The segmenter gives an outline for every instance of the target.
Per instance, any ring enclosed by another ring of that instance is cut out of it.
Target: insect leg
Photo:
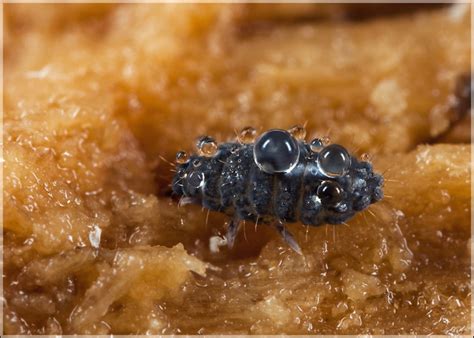
[[[233,247],[235,240],[237,236],[240,224],[240,220],[236,218],[233,218],[228,226],[226,237],[228,247],[231,248]]]
[[[274,226],[283,238],[288,245],[297,253],[301,255],[302,255],[302,252],[300,247],[297,242],[293,236],[286,228],[284,224],[284,223],[279,220],[274,223]]]

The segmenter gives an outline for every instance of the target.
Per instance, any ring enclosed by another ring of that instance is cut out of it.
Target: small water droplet
[[[328,146],[329,145],[331,141],[329,136],[323,136],[321,139],[323,143],[324,146]]]
[[[310,143],[310,145],[311,151],[315,152],[319,152],[324,146],[322,139],[318,138],[314,138]]]
[[[233,154],[237,153],[239,151],[240,147],[236,144],[235,144],[231,146],[230,151]]]
[[[207,136],[203,136],[198,139],[196,144],[198,151],[199,155],[204,156],[208,156],[206,157],[213,156],[217,151],[217,145],[215,141],[212,137]]]
[[[360,157],[361,160],[365,162],[371,162],[372,160],[372,156],[368,153],[363,153]]]
[[[199,167],[201,164],[201,160],[199,158],[195,158],[197,159],[194,159],[192,163],[195,168]]]
[[[251,127],[246,127],[242,129],[238,137],[239,142],[243,143],[244,144],[249,144],[254,142],[257,134],[255,128]]]
[[[303,126],[299,125],[296,125],[294,126],[288,130],[291,135],[295,138],[300,141],[304,141],[306,136],[306,130]]]
[[[184,151],[178,151],[176,155],[176,162],[179,164],[183,164],[187,162],[188,160],[188,154]]]

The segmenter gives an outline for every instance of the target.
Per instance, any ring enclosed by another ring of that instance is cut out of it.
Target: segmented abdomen
[[[224,143],[218,146],[210,136],[204,136],[198,139],[197,146],[199,155],[192,155],[189,159],[186,153],[181,151],[177,153],[177,172],[173,181],[173,190],[177,195],[190,198],[191,202],[199,204],[206,208],[222,212],[233,216],[232,225],[238,224],[239,220],[260,220],[264,223],[274,223],[285,238],[288,236],[280,225],[300,221],[306,225],[339,224],[348,220],[357,212],[382,199],[383,176],[373,172],[372,165],[366,160],[359,161],[342,146],[337,144],[328,144],[327,140],[316,138],[309,143],[304,140],[304,129],[294,127],[290,132],[279,129],[272,129],[262,134],[255,140],[255,129],[245,128],[240,135],[239,142]],[[235,226],[232,226],[230,237],[235,239]]]
[[[185,166],[185,174],[187,179],[180,182],[178,177],[173,183],[173,189],[180,195],[193,198],[207,208],[238,216],[239,219],[254,220],[267,217],[277,218],[285,222],[295,222],[300,219],[310,225],[310,218],[314,219],[315,209],[304,203],[303,199],[305,192],[305,181],[307,162],[307,157],[312,155],[303,143],[299,143],[300,151],[299,162],[290,173],[270,174],[266,173],[257,166],[253,157],[253,145],[233,143],[226,143],[219,146],[217,153],[211,157],[193,155]],[[198,177],[203,181],[198,187],[195,179],[188,179],[191,177]]]

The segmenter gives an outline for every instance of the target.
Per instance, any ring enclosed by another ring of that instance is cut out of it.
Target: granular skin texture
[[[292,223],[297,221],[310,226],[318,226],[324,224],[340,224],[350,219],[354,214],[367,208],[370,204],[378,202],[383,196],[382,188],[383,178],[374,172],[370,163],[359,161],[353,157],[348,158],[347,174],[337,177],[329,178],[322,173],[317,158],[323,157],[322,152],[316,153],[312,151],[307,143],[295,142],[298,162],[294,168],[285,173],[267,173],[258,168],[254,155],[261,151],[258,145],[267,142],[270,138],[252,144],[224,143],[219,146],[213,156],[191,155],[186,163],[176,166],[176,174],[172,182],[173,194],[182,199],[189,199],[194,203],[202,206],[207,209],[224,213],[236,220],[243,220],[266,223],[270,220]],[[336,196],[338,205],[344,205],[345,209],[335,209],[334,203],[314,204],[314,197],[325,198],[317,193],[323,185],[327,187],[335,186],[342,194]],[[345,149],[337,145],[325,147],[325,152],[348,154]],[[280,130],[273,130],[264,134],[286,134]],[[204,177],[205,187],[200,186]],[[361,182],[359,186],[352,182]],[[196,161],[200,164],[195,166]]]
[[[470,11],[468,5],[405,9],[390,17],[375,9],[359,21],[352,6],[298,8],[271,6],[264,13],[259,6],[232,4],[54,5],[10,4],[4,6],[4,124],[3,267],[4,273],[3,332],[11,334],[470,334],[470,144],[465,128],[468,110],[463,92],[470,69]],[[308,138],[327,135],[357,154],[371,153],[375,170],[385,176],[385,198],[343,225],[307,228],[298,223],[288,226],[302,247],[302,256],[291,251],[274,230],[263,224],[245,223],[232,250],[220,245],[211,249],[209,244],[225,234],[228,217],[191,205],[181,206],[169,195],[175,151],[189,150],[198,135],[210,134],[220,141],[231,140],[242,127],[252,125],[261,131],[306,123]]]

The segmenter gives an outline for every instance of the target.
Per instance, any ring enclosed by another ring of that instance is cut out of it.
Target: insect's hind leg
[[[240,219],[236,218],[233,218],[229,224],[228,227],[226,237],[228,248],[232,248],[234,244],[235,240],[237,236],[240,225]]]
[[[283,238],[288,245],[297,253],[301,255],[302,255],[302,251],[299,245],[291,233],[286,229],[285,225],[282,221],[278,220],[272,225],[277,229],[277,230]]]

